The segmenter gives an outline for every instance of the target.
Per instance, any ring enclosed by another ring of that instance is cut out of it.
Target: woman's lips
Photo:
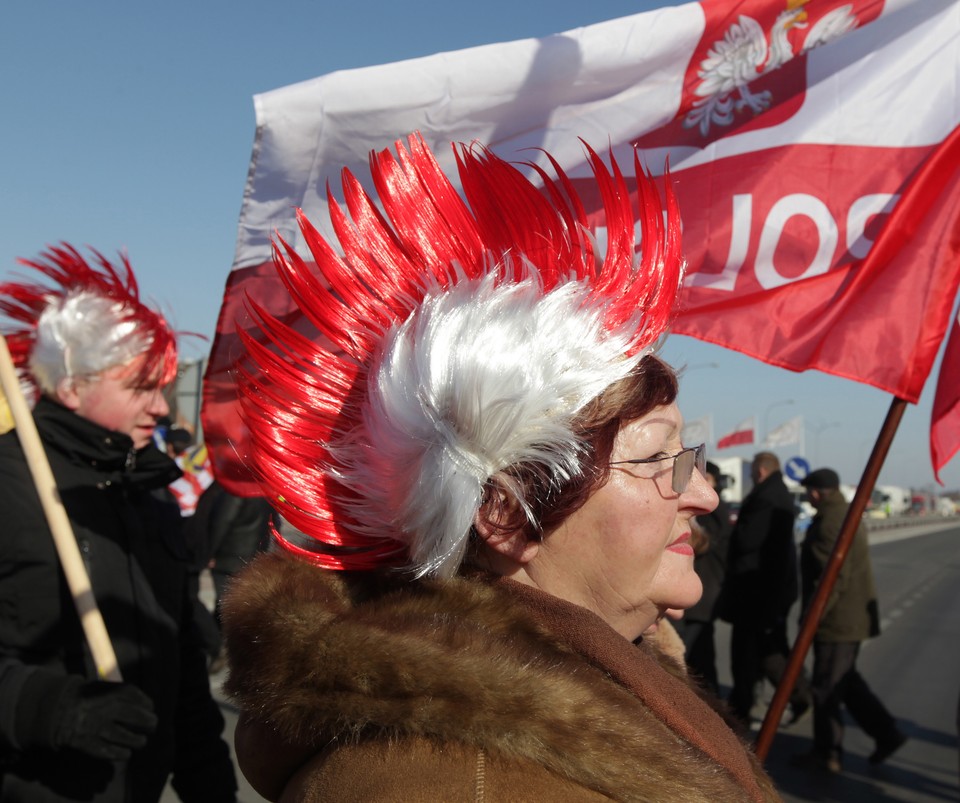
[[[693,548],[689,542],[690,538],[690,533],[688,532],[682,535],[666,547],[666,550],[679,554],[690,556],[694,556],[694,552]]]

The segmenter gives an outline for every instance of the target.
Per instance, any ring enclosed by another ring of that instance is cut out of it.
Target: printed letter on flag
[[[793,370],[815,369],[869,384],[916,403],[948,326],[960,275],[960,105],[957,101],[960,48],[960,4],[954,0],[738,0],[705,0],[583,27],[540,40],[516,41],[332,74],[256,96],[257,138],[243,201],[236,251],[204,386],[203,426],[218,478],[235,494],[257,491],[242,467],[248,445],[233,384],[244,336],[258,337],[245,305],[253,302],[312,339],[317,334],[294,312],[270,265],[274,232],[304,253],[293,211],[299,206],[322,232],[330,234],[326,190],[341,199],[339,172],[346,165],[365,183],[369,153],[419,130],[450,176],[456,175],[450,142],[478,140],[508,159],[546,164],[541,148],[553,154],[591,205],[582,139],[600,151],[610,145],[622,166],[632,164],[635,146],[651,172],[661,173],[668,158],[683,217],[688,273],[682,308],[673,329]],[[603,220],[595,215],[598,244],[604,241]]]
[[[756,426],[754,417],[750,417],[737,425],[734,431],[722,437],[717,441],[716,448],[721,449],[743,445],[748,445],[754,443]]]

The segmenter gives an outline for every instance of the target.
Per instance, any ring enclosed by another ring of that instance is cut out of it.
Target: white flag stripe
[[[677,113],[688,58],[705,30],[702,7],[692,3],[587,26],[555,36],[483,46],[373,67],[341,71],[255,96],[257,131],[253,162],[245,191],[234,268],[241,268],[270,260],[270,239],[275,229],[294,246],[301,241],[290,210],[302,206],[321,230],[327,231],[325,188],[328,181],[335,195],[340,197],[340,170],[346,164],[369,190],[368,155],[417,130],[453,181],[457,176],[450,142],[479,140],[506,158],[545,162],[541,154],[528,148],[545,148],[573,175],[585,162],[579,136],[597,148],[634,139],[638,133],[659,127]]]

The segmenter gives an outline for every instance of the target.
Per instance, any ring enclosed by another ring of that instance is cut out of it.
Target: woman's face
[[[525,571],[532,582],[547,592],[592,610],[628,639],[635,639],[670,609],[687,609],[700,600],[702,585],[693,568],[694,553],[690,543],[692,517],[712,511],[718,503],[717,494],[695,468],[686,489],[679,495],[672,490],[673,458],[654,463],[611,466],[609,480],[560,525],[546,536]],[[682,418],[676,404],[660,407],[622,427],[616,438],[610,462],[673,455],[683,448],[680,438]]]

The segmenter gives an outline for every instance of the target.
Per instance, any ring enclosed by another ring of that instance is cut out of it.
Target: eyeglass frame
[[[696,446],[683,448],[675,454],[658,457],[632,459],[612,462],[608,465],[615,466],[627,464],[636,465],[655,463],[673,459],[671,485],[673,492],[679,495],[685,492],[688,487],[695,468],[704,476],[706,465],[705,442]],[[685,455],[693,452],[693,458],[690,464],[689,470],[685,470],[685,475],[680,481],[681,473],[677,470],[680,466],[680,459]]]

